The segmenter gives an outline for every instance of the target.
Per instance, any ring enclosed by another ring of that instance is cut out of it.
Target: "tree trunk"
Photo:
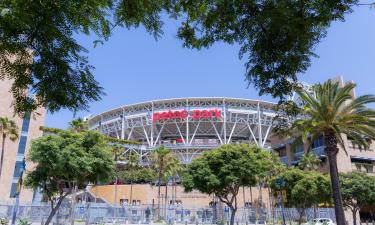
[[[327,147],[326,153],[328,158],[329,165],[332,190],[332,195],[334,203],[336,219],[337,225],[344,225],[346,224],[342,201],[342,199],[339,182],[339,176],[337,166],[337,154],[338,148],[334,149],[330,147]]]
[[[165,194],[164,209],[164,220],[167,221],[166,219],[167,217],[168,199],[168,182],[167,180],[165,187]]]
[[[231,212],[230,221],[230,225],[234,225],[235,221],[235,216],[237,209],[237,207],[230,206]]]
[[[0,181],[1,179],[2,171],[4,158],[5,146],[5,142],[6,136],[4,133],[2,136],[2,147],[1,151],[0,164]]]
[[[252,192],[252,188],[250,185],[250,198],[251,208],[253,205],[253,199]]]
[[[158,183],[158,207],[157,205],[158,209],[157,211],[158,219],[159,221],[160,219],[160,203],[161,191],[160,180],[160,176],[159,174]]]
[[[71,225],[74,225],[75,221],[75,204],[76,200],[77,186],[72,190],[74,190],[72,194],[72,198],[71,211]]]
[[[357,225],[357,221],[356,220],[357,216],[356,215],[357,211],[355,208],[353,211],[352,209],[353,219],[353,225]]]
[[[60,197],[60,198],[55,207],[54,208],[52,204],[51,207],[51,212],[48,217],[45,223],[45,225],[49,225],[49,224],[52,220],[54,216],[58,210],[62,203],[65,197]]]
[[[303,216],[305,209],[300,209],[298,210],[299,214],[298,225],[301,225]]]

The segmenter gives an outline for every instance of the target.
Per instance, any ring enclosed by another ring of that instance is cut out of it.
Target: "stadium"
[[[276,104],[264,101],[234,98],[214,97],[201,97],[199,98],[182,98],[157,100],[122,106],[89,118],[88,122],[90,129],[98,131],[110,137],[131,141],[139,144],[124,144],[124,154],[129,151],[133,151],[138,153],[143,163],[147,164],[150,152],[163,145],[173,151],[183,164],[189,163],[195,157],[203,152],[217,147],[224,144],[235,143],[245,143],[254,144],[266,149],[271,149],[270,135],[275,124],[274,119],[276,115],[273,109]]]

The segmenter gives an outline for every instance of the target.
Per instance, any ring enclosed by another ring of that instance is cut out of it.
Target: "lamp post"
[[[15,225],[16,221],[17,213],[19,205],[19,198],[22,186],[23,180],[23,173],[26,167],[25,157],[24,159],[23,157],[22,163],[20,176],[18,181],[17,190],[16,195],[15,193],[16,200],[15,205],[13,209],[12,218],[12,225]]]
[[[282,214],[283,224],[284,225],[286,225],[285,218],[285,216],[283,208],[283,200],[282,191],[281,191],[285,186],[285,181],[282,177],[278,177],[276,180],[276,185],[275,185],[278,190],[279,188],[279,195],[278,197],[280,209]]]

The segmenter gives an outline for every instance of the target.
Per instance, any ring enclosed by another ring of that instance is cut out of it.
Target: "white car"
[[[329,218],[317,218],[309,222],[302,225],[337,225]]]

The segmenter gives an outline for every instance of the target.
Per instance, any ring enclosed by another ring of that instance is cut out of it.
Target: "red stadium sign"
[[[166,112],[157,112],[153,113],[153,115],[152,119],[154,122],[162,120],[179,119],[185,119],[190,116],[195,120],[210,118],[221,118],[221,110],[215,109],[211,109],[213,110],[192,110],[190,113],[186,110],[176,111],[172,111],[170,110]]]

